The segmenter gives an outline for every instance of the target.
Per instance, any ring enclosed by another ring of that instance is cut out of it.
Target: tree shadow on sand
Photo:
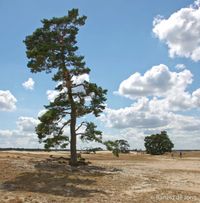
[[[116,171],[112,170],[108,170],[104,168],[95,166],[82,166],[74,168],[70,166],[66,163],[66,160],[47,159],[39,162],[37,161],[33,161],[29,164],[34,164],[35,168],[34,172],[26,172],[21,174],[12,181],[7,181],[2,184],[4,191],[15,191],[32,192],[43,193],[62,196],[67,197],[88,197],[96,195],[97,193],[108,194],[98,188],[96,185],[96,180]]]

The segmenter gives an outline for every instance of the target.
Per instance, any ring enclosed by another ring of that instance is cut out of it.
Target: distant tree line
[[[30,148],[0,148],[0,151],[43,151],[46,149],[42,149]]]

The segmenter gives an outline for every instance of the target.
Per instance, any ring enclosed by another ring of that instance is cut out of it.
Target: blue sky
[[[198,23],[199,1],[179,0],[170,0],[166,1],[130,0],[125,1],[119,0],[102,1],[80,0],[62,0],[54,1],[45,0],[41,1],[25,0],[16,1],[6,0],[0,0],[0,21],[1,25],[0,32],[0,65],[1,69],[0,80],[0,147],[33,147],[37,146],[37,140],[33,130],[37,122],[38,114],[48,102],[47,95],[47,90],[52,90],[55,85],[47,74],[31,74],[26,65],[27,61],[23,40],[37,28],[41,26],[41,19],[66,15],[68,10],[72,8],[79,8],[79,13],[87,16],[86,25],[81,29],[78,37],[79,53],[85,56],[86,62],[91,69],[90,80],[108,89],[107,109],[100,119],[95,120],[103,131],[105,139],[123,138],[128,139],[132,147],[143,148],[143,141],[145,134],[167,130],[175,143],[175,148],[198,148],[200,143],[199,133],[200,119],[199,115],[200,99],[199,89],[200,85],[199,77],[200,73],[200,51],[199,47],[200,27]],[[34,85],[30,81],[22,86],[31,77]],[[138,77],[136,72],[140,73]]]

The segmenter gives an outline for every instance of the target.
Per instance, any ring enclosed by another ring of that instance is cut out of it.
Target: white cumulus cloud
[[[33,90],[34,89],[35,81],[31,78],[27,78],[29,79],[22,84],[22,85],[25,89],[29,90]]]
[[[38,120],[33,118],[34,117],[26,117],[20,116],[22,117],[19,117],[17,122],[17,126],[20,131],[27,132],[34,132],[36,126],[39,122]]]
[[[169,49],[169,53],[170,57],[178,56],[183,57],[190,58],[195,61],[199,61],[200,59],[200,6],[199,1],[195,1],[195,3],[194,4],[189,6],[190,7],[183,8],[179,10],[174,13],[168,18],[164,18],[160,16],[155,17],[153,24],[153,32],[157,38],[166,43]]]
[[[183,64],[178,64],[174,67],[178,70],[181,70],[186,69],[186,66]]]
[[[168,116],[165,114],[160,113],[159,115],[157,111],[154,112],[150,110],[149,104],[149,100],[146,98],[142,98],[133,104],[132,106],[118,109],[113,109],[107,108],[104,112],[100,119],[107,124],[108,127],[121,129],[128,128],[140,128],[138,129],[144,128],[142,129],[149,128],[155,128],[159,127],[166,126],[169,124]]]
[[[192,79],[193,75],[190,71],[186,69],[180,72],[171,72],[167,66],[163,64],[159,64],[161,65],[154,66],[149,70],[144,73],[144,75],[141,75],[141,74],[137,72],[133,74],[127,79],[121,82],[118,92],[121,95],[131,99],[135,99],[139,97],[148,96],[158,96],[158,97],[166,95],[173,90],[184,90],[188,85],[192,83]]]
[[[0,147],[2,148],[6,147],[21,148],[41,148],[42,146],[43,145],[39,144],[37,136],[35,132],[35,128],[36,126],[39,122],[38,120],[32,117],[19,117],[16,123],[17,124],[17,128],[12,130],[8,129],[4,130],[0,130]]]
[[[16,104],[17,100],[9,90],[3,91],[4,90],[0,90],[0,111],[12,111],[16,109]]]

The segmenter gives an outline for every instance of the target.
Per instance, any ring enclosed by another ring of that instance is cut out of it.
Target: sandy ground
[[[160,156],[152,156],[141,154],[132,154],[121,155],[118,159],[109,153],[85,154],[82,156],[92,163],[88,166],[83,166],[76,168],[72,168],[67,164],[67,160],[61,157],[68,157],[69,155],[63,152],[62,153],[24,152],[0,152],[0,203],[40,203],[91,202],[106,202],[113,203],[117,202],[146,203],[169,203],[174,202],[183,203],[192,203],[200,202],[200,152],[184,153],[182,160],[176,154],[173,159],[170,155]]]

